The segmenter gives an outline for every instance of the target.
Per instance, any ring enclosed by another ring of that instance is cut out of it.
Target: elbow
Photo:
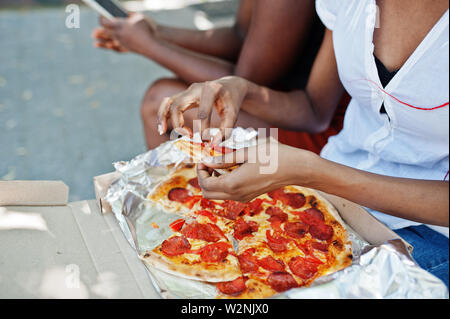
[[[324,132],[329,128],[331,123],[331,119],[326,118],[322,116],[316,116],[316,117],[312,124],[310,130],[309,128],[308,133],[315,134],[319,134]]]
[[[310,105],[310,109],[312,114],[311,119],[307,128],[308,133],[315,134],[319,134],[325,132],[330,126],[332,119],[334,115],[334,112],[330,112],[328,111],[334,108],[328,106],[326,107],[320,106],[322,107],[317,107],[317,105],[308,93],[306,90],[305,96]]]
[[[243,43],[244,43],[247,31],[243,28],[242,24],[238,23],[235,23],[232,29],[235,37],[241,46],[242,48]]]
[[[311,134],[319,134],[324,132],[329,128],[331,121],[322,118],[318,118],[314,117],[315,118],[311,119],[306,123],[301,119],[297,119],[293,125],[294,126],[286,125],[281,125],[280,127],[290,130],[296,131],[299,132],[305,132]],[[303,123],[299,126],[298,123]]]

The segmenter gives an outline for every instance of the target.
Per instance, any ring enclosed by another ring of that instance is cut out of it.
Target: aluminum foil
[[[319,278],[310,287],[298,288],[273,296],[273,298],[329,299],[344,298],[449,298],[448,290],[444,283],[418,266],[411,257],[402,240],[394,240],[378,246],[371,246],[345,223],[351,241],[354,259],[352,265],[338,272]],[[114,214],[124,234],[129,242],[136,250],[138,255],[142,255],[147,251],[156,247],[171,234],[168,224],[181,217],[162,211],[147,199],[147,195],[151,192],[181,163],[187,159],[186,155],[173,145],[175,141],[169,141],[155,149],[140,155],[128,162],[118,162],[113,165],[122,176],[109,187],[105,200],[111,205]],[[155,288],[163,298],[178,298],[195,299],[214,298],[218,295],[214,284],[181,278],[146,265]],[[233,131],[232,138],[222,145],[237,149],[255,145],[257,132],[238,128]],[[151,223],[157,223],[158,228],[151,227]]]

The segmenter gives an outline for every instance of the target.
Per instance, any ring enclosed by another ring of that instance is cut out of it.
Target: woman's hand
[[[221,157],[214,157],[199,164],[197,170],[200,185],[205,198],[221,200],[232,200],[244,202],[248,202],[260,195],[280,188],[284,186],[301,183],[304,186],[308,186],[312,180],[313,167],[318,157],[316,154],[303,150],[290,147],[279,143],[273,139],[260,141],[257,146],[227,154]],[[237,164],[241,164],[239,168],[235,169],[231,172],[217,177],[212,175],[213,169],[234,167]]]
[[[93,31],[93,37],[96,41],[94,46],[114,50],[118,52],[126,52],[131,51],[139,54],[143,54],[151,41],[156,37],[157,29],[157,24],[151,19],[140,13],[133,13],[127,18],[116,18],[113,20],[109,20],[103,17],[100,17],[100,24],[103,26]]]
[[[207,135],[210,124],[213,106],[221,118],[220,133],[213,138],[213,144],[217,144],[224,138],[229,137],[231,130],[234,126],[242,103],[247,94],[248,86],[248,82],[244,79],[233,76],[229,76],[214,81],[193,84],[185,91],[164,100],[161,105],[158,114],[158,130],[162,136],[167,130],[167,122],[169,118],[173,128],[182,134],[189,135],[189,129],[184,126],[184,120],[183,113],[192,108],[198,108],[198,118],[200,122],[200,128],[194,126],[194,131],[199,131],[203,139],[209,139]]]
[[[92,37],[95,39],[94,46],[99,48],[108,49],[121,53],[128,52],[128,49],[127,49],[123,46],[117,40],[113,38],[107,30],[103,28],[97,28],[92,32]]]

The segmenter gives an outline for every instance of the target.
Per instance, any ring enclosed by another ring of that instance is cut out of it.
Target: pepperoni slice
[[[275,205],[276,205],[277,201],[276,199],[269,200],[267,199],[263,199],[263,202],[268,204],[272,206]]]
[[[319,224],[315,224],[310,227],[309,231],[313,238],[315,238],[321,240],[328,240],[332,238],[334,232],[332,227],[323,223]]]
[[[272,223],[273,222],[277,221],[284,222],[288,220],[288,216],[286,212],[285,214],[280,208],[276,207],[270,207],[266,209],[265,213],[271,216],[268,221]]]
[[[169,200],[178,202],[183,203],[184,203],[190,198],[190,194],[188,190],[184,188],[174,188],[169,191],[168,196]]]
[[[317,242],[312,242],[312,244],[311,244],[313,248],[319,250],[323,252],[328,252],[328,245],[326,244],[321,243]]]
[[[268,245],[271,250],[275,252],[285,252],[287,249],[287,244],[285,243],[276,242],[272,241],[268,241]]]
[[[230,247],[230,245],[226,243],[222,242],[218,242],[220,243],[211,244],[201,249],[201,251],[200,255],[202,260],[206,262],[220,262],[224,260],[228,255],[228,251]]]
[[[252,255],[255,253],[255,249],[249,249],[240,255],[238,255],[238,259],[240,266],[240,268],[244,274],[245,273],[257,272],[259,268],[258,262],[257,258]]]
[[[281,199],[285,194],[284,190],[282,189],[277,189],[279,190],[272,191],[268,193],[268,196],[274,200],[281,200]]]
[[[225,217],[232,220],[236,220],[238,216],[242,215],[244,213],[247,206],[245,203],[235,202],[236,201],[226,200],[223,205],[225,214],[224,213],[224,217]]]
[[[304,195],[299,193],[285,193],[282,199],[282,202],[291,207],[295,209],[296,209],[300,208],[304,206],[306,202],[306,199]]]
[[[243,277],[240,277],[232,281],[226,282],[222,282],[217,284],[217,289],[224,294],[233,296],[237,296],[239,295],[246,290],[245,281]]]
[[[283,252],[287,250],[287,245],[289,242],[289,240],[279,236],[275,237],[272,237],[271,233],[270,235],[270,230],[266,230],[266,235],[268,242],[267,242],[270,249],[275,252]]]
[[[170,228],[175,232],[176,232],[180,231],[183,226],[185,222],[185,220],[183,219],[177,219],[169,225]]]
[[[298,284],[292,275],[287,272],[275,272],[270,275],[269,276],[267,280],[268,284],[275,290],[278,292],[282,292],[293,288],[298,287]]]
[[[269,271],[275,272],[279,271],[283,271],[285,268],[285,266],[283,262],[279,260],[277,260],[271,256],[269,256],[258,260],[258,265],[265,269]]]
[[[189,252],[191,248],[191,246],[187,239],[183,237],[179,236],[175,237],[172,237],[164,241],[161,246],[161,250],[165,255],[170,256],[175,256],[183,254]]]
[[[190,224],[185,224],[181,232],[185,237],[195,239],[199,239],[200,235],[199,233],[201,230],[202,226],[198,222],[194,222]]]
[[[283,243],[277,242],[268,242],[268,245],[271,250],[277,253],[284,252],[287,250],[287,243],[281,242]]]
[[[247,207],[249,211],[249,215],[252,216],[258,215],[262,210],[263,209],[261,205],[262,205],[263,201],[262,199],[256,199],[249,203],[248,203]]]
[[[202,199],[202,196],[198,195],[194,195],[196,196],[189,196],[184,203],[191,209],[192,209],[195,204]]]
[[[215,225],[210,223],[206,224],[201,224],[197,222],[192,222],[194,223],[184,225],[181,232],[184,236],[188,238],[195,239],[204,240],[208,242],[216,242],[220,240],[224,236],[220,228]]]
[[[287,223],[284,225],[284,229],[288,236],[299,239],[303,238],[304,236],[308,231],[309,227],[308,225],[301,222],[289,222],[291,223]]]
[[[302,257],[296,257],[292,258],[288,265],[293,274],[294,274],[299,277],[306,280],[311,278],[316,274],[318,270],[318,267],[317,263],[313,263]]]
[[[306,210],[301,212],[293,212],[294,214],[298,214],[301,220],[308,225],[319,224],[323,223],[325,220],[323,213],[319,210],[315,208],[310,208]]]
[[[275,219],[270,218],[271,228],[275,232],[282,233],[283,231],[283,229],[281,227],[282,223],[283,222],[278,219],[275,218]]]
[[[199,184],[198,179],[197,177],[190,179],[188,182],[190,185],[197,189],[201,190],[201,188]]]
[[[209,223],[207,224],[211,231],[212,232],[216,234],[221,236],[223,238],[227,240],[229,239],[226,237],[222,231],[216,224]]]
[[[255,233],[258,229],[258,225],[256,222],[252,221],[246,222],[244,219],[240,218],[242,219],[238,219],[234,226],[234,237],[239,240],[242,240],[244,237],[251,236],[254,231]]]
[[[306,199],[304,195],[299,193],[286,193],[283,189],[279,189],[268,193],[269,197],[270,197],[275,200],[279,200],[284,204],[296,209],[300,208],[304,206],[306,202]]]
[[[216,223],[218,219],[217,219],[216,215],[215,215],[211,212],[207,210],[199,210],[201,211],[197,211],[196,214],[204,216],[208,218],[214,223]]]
[[[204,209],[213,208],[215,208],[215,203],[213,201],[203,198],[202,198],[200,202],[200,206]]]

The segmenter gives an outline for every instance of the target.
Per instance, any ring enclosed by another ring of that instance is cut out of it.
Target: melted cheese
[[[183,257],[189,261],[191,263],[201,262],[201,258],[200,255],[196,254],[184,254]]]

